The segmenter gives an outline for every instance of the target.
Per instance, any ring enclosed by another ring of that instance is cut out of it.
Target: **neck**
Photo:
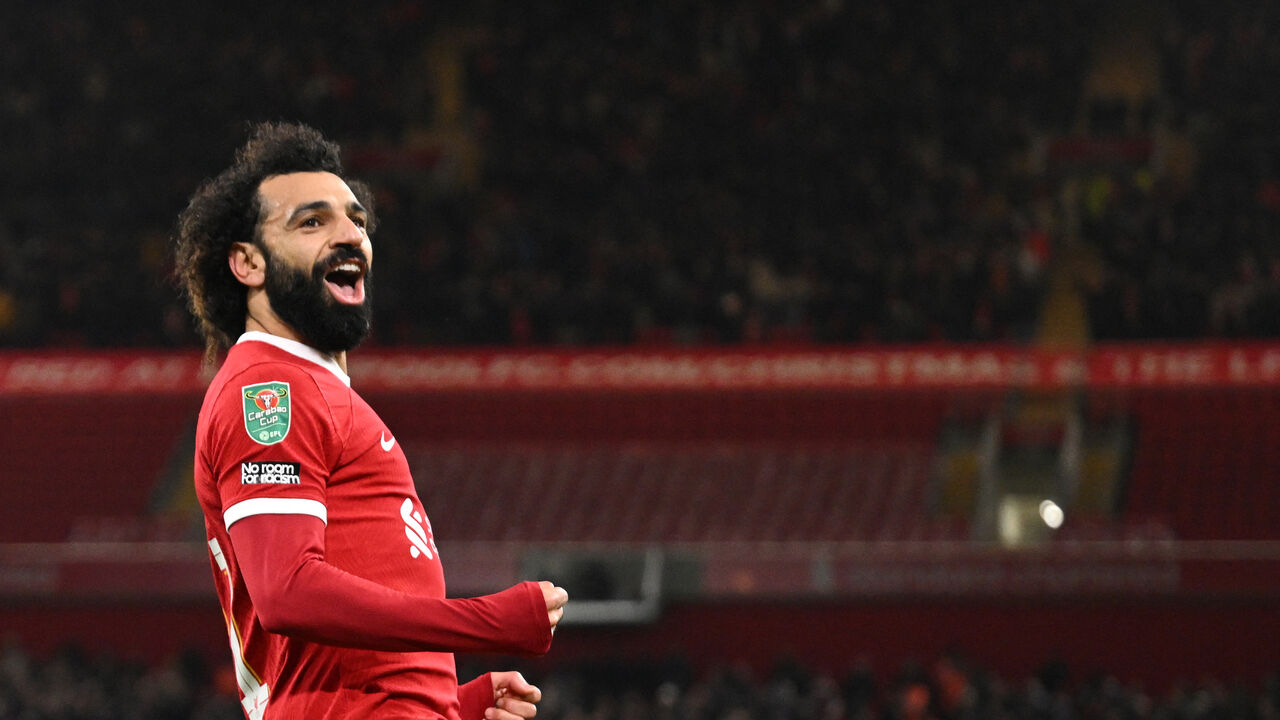
[[[251,298],[245,324],[246,331],[258,331],[284,338],[308,345],[307,341],[296,332],[290,325],[279,318],[266,303],[257,303],[257,307]],[[330,357],[337,363],[344,373],[348,372],[346,351],[341,351],[337,353],[321,353]]]

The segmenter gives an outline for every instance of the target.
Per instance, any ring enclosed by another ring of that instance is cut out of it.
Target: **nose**
[[[339,226],[332,239],[332,245],[348,245],[359,246],[368,238],[363,229],[350,217],[343,216],[339,222]]]
[[[343,215],[338,220],[329,238],[328,248],[335,250],[341,248],[355,249],[364,257],[366,262],[372,262],[372,248],[370,239],[364,229],[350,217]]]
[[[373,247],[366,231],[350,217],[341,215],[329,239],[328,247],[332,249],[345,248],[357,250],[363,257],[366,265],[371,265],[373,257]]]

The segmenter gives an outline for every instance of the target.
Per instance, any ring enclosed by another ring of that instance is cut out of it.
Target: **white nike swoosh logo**
[[[381,434],[380,443],[383,450],[389,452],[395,444],[396,441],[393,435],[389,440],[385,435],[385,431]]]

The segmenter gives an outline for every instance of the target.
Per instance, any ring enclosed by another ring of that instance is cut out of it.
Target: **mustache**
[[[370,274],[369,260],[361,250],[357,248],[344,246],[338,248],[327,256],[316,262],[313,268],[313,274],[320,277],[327,273],[327,268],[333,267],[335,263],[351,260],[359,261],[366,268],[366,275]]]

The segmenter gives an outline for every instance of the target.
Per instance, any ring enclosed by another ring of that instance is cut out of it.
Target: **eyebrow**
[[[289,216],[286,221],[286,226],[292,225],[299,217],[309,212],[319,210],[329,211],[333,208],[328,201],[320,200],[301,205],[294,210]],[[358,201],[351,201],[346,207],[348,213],[359,213],[367,216],[368,212]]]

